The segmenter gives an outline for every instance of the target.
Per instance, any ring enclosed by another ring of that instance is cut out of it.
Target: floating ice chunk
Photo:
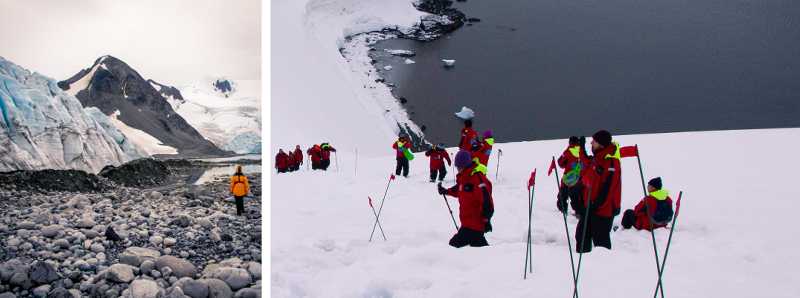
[[[391,55],[402,57],[411,57],[415,56],[415,52],[408,50],[398,50],[386,49],[383,51],[385,51]]]
[[[407,64],[413,64],[417,63],[413,60],[407,58],[407,59],[404,60],[404,63]]]
[[[465,106],[462,106],[461,111],[454,113],[456,117],[466,120],[474,118],[475,114],[473,110]]]
[[[388,66],[384,66],[383,69],[387,71],[393,70],[391,69],[394,68],[390,65],[386,65]]]
[[[453,67],[456,61],[457,60],[451,59],[442,59],[442,63],[443,62],[445,67]]]

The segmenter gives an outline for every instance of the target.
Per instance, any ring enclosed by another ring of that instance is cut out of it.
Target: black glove
[[[447,193],[447,189],[442,186],[440,182],[439,184],[437,184],[438,189],[438,193],[442,195],[446,195]]]
[[[558,200],[557,198],[557,208],[560,212],[565,213],[567,202],[559,198]]]
[[[586,139],[585,136],[581,136],[579,139],[580,144],[583,148],[584,147],[586,143]]]
[[[615,216],[619,215],[621,210],[619,209],[621,208],[614,208],[613,211],[613,216]]]

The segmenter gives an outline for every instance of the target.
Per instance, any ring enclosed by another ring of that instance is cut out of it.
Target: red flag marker
[[[636,146],[627,146],[619,148],[621,158],[631,157],[635,157],[638,156],[638,150]]]
[[[392,174],[391,173],[390,180],[395,180],[395,176],[396,175]]]
[[[533,187],[535,184],[536,169],[534,169],[533,173],[532,171],[530,177],[528,181],[528,187],[529,189]]]
[[[549,177],[556,168],[556,165],[555,160],[554,158],[551,162],[550,166],[548,170],[548,175]]]
[[[374,208],[371,197],[368,196],[369,204],[370,207]]]

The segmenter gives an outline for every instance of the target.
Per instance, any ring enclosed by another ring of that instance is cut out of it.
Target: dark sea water
[[[406,107],[413,121],[426,127],[427,138],[433,142],[456,144],[461,123],[452,116],[463,104],[476,110],[475,126],[478,130],[493,129],[499,142],[560,138],[576,135],[588,135],[601,128],[620,134],[758,128],[800,127],[800,1],[770,0],[470,0],[454,5],[471,17],[481,18],[481,22],[458,30],[449,36],[427,43],[398,39],[379,42],[373,54],[386,81],[396,85],[395,96],[407,98]],[[402,58],[389,56],[382,49],[408,49],[416,51],[415,64],[405,65]],[[455,68],[445,69],[440,59],[456,59]],[[394,67],[389,72],[381,69],[386,65]]]

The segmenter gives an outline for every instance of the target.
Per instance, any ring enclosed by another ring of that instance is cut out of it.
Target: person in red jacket
[[[402,176],[407,178],[409,173],[409,167],[410,169],[409,161],[404,152],[406,150],[411,150],[411,143],[405,135],[401,134],[398,138],[398,140],[393,143],[392,147],[396,154],[396,164],[395,175],[400,176],[402,172]]]
[[[674,213],[672,206],[672,200],[666,190],[662,188],[662,182],[660,177],[656,177],[648,182],[647,188],[649,195],[645,197],[637,204],[633,210],[629,209],[624,212],[621,224],[625,230],[633,227],[639,230],[651,230],[659,228],[666,227],[667,223],[671,220]]]
[[[464,120],[464,127],[461,131],[461,137],[459,143],[459,149],[466,151],[471,151],[472,145],[472,141],[477,137],[477,133],[472,127],[472,119]]]
[[[492,196],[492,185],[486,176],[486,167],[472,161],[470,152],[460,150],[455,156],[455,165],[459,171],[456,177],[456,185],[448,189],[442,187],[441,182],[437,185],[439,194],[457,197],[459,204],[459,218],[461,225],[458,231],[449,241],[449,245],[458,248],[466,246],[480,247],[489,245],[483,234],[492,230],[491,221],[494,211],[494,206]]]
[[[331,152],[336,152],[336,149],[329,144],[327,143],[322,143],[320,146],[320,157],[321,161],[320,165],[320,169],[325,170],[330,166],[330,158]]]
[[[307,154],[309,155],[309,159],[311,160],[311,165],[313,170],[321,169],[322,159],[322,151],[319,145],[317,143],[307,150]]]
[[[294,158],[294,155],[290,152],[286,154],[287,158],[287,162],[288,166],[287,168],[287,172],[291,172],[295,171],[296,162]]]
[[[576,230],[576,250],[580,253],[592,251],[592,245],[611,249],[610,234],[614,216],[618,215],[620,210],[621,190],[621,174],[619,144],[612,142],[612,135],[608,131],[600,130],[593,135],[592,146],[593,156],[589,167],[583,172],[581,178],[586,188],[584,195],[584,208],[589,207],[589,213],[580,218]],[[583,228],[586,228],[585,234]]]
[[[303,163],[303,153],[300,147],[300,145],[296,145],[296,148],[293,153],[290,153],[293,155],[295,162],[295,169],[293,170],[299,170]]]
[[[288,155],[282,150],[284,149],[279,149],[279,153],[276,155],[275,166],[276,168],[278,173],[286,173],[288,170],[289,164]]]
[[[445,159],[447,162],[447,166],[451,166],[451,160],[448,153],[444,147],[444,144],[441,143],[426,151],[425,155],[429,156],[430,162],[430,182],[435,182],[438,175],[438,179],[441,183],[445,177],[447,173],[445,164],[444,163]]]
[[[480,147],[478,148],[478,152],[475,156],[479,158],[480,163],[488,167],[488,164],[494,143],[493,135],[491,130],[486,130],[483,134],[483,140],[479,143]]]
[[[562,212],[567,212],[567,200],[578,218],[584,213],[583,202],[583,197],[584,187],[580,180],[581,172],[589,165],[590,161],[583,147],[585,143],[585,138],[575,136],[571,136],[567,147],[557,161],[558,166],[562,169],[564,169],[557,197],[557,209]]]

